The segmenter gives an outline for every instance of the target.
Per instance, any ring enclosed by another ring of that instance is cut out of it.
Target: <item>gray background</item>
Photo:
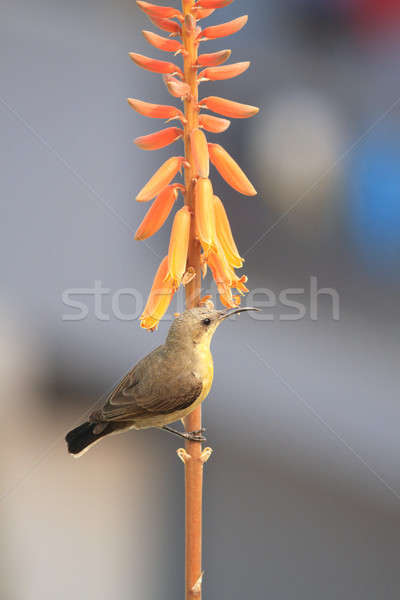
[[[205,597],[298,599],[398,599],[400,584],[398,564],[400,507],[398,367],[399,265],[398,159],[400,78],[395,22],[372,31],[359,23],[349,9],[321,2],[237,1],[207,21],[213,23],[249,13],[249,25],[236,36],[204,45],[208,52],[231,46],[234,60],[252,60],[251,70],[233,81],[204,84],[201,95],[215,94],[262,106],[262,113],[251,121],[236,121],[221,139],[249,175],[260,193],[256,198],[240,197],[213,172],[214,185],[226,204],[252,289],[265,287],[277,294],[287,288],[305,288],[306,318],[293,321],[281,320],[288,308],[267,309],[272,320],[257,321],[245,315],[219,329],[213,344],[216,371],[214,386],[204,410],[209,442],[216,451],[206,467],[205,536]],[[132,144],[133,137],[162,128],[161,121],[149,121],[130,110],[124,99],[129,96],[156,102],[171,102],[158,77],[137,68],[128,58],[129,50],[166,58],[147,46],[139,30],[156,30],[131,1],[2,0],[0,94],[2,221],[0,241],[1,273],[0,320],[2,447],[0,462],[1,541],[0,546],[1,596],[10,600],[176,598],[183,596],[183,470],[175,455],[176,440],[154,430],[109,439],[77,462],[65,452],[63,436],[137,360],[164,339],[168,321],[152,336],[138,327],[137,321],[118,320],[111,312],[111,295],[119,289],[134,288],[146,295],[161,257],[166,253],[169,225],[146,244],[135,242],[132,236],[145,210],[133,198],[164,158],[181,152],[178,145],[156,153],[143,153]],[[65,289],[93,287],[95,280],[111,290],[102,303],[109,320],[96,319],[91,297],[87,319],[68,323],[61,316],[75,312],[62,303]],[[309,277],[317,277],[319,288],[334,288],[340,296],[340,320],[333,320],[330,297],[320,296],[318,320],[310,320]],[[127,313],[135,311],[133,298],[126,296],[120,306]]]

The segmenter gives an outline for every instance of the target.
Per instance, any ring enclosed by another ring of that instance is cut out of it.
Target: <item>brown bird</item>
[[[245,311],[259,309],[248,307],[235,309],[217,310],[206,306],[187,310],[175,319],[170,328],[164,345],[158,347],[133,367],[110,394],[102,408],[95,411],[89,416],[89,420],[68,433],[66,437],[69,452],[76,456],[81,455],[103,437],[132,429],[141,429],[153,427],[161,428],[189,440],[202,442],[206,440],[202,435],[203,431],[184,433],[168,427],[169,424],[185,417],[208,396],[213,380],[213,361],[210,349],[210,342],[219,324],[229,316]]]

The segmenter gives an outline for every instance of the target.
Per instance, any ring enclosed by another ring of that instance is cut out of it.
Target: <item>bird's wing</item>
[[[136,365],[122,380],[110,395],[102,409],[93,414],[93,420],[110,421],[132,421],[156,415],[168,414],[185,409],[192,405],[202,392],[202,381],[188,368],[179,368],[171,357],[166,357],[162,347],[155,350]]]

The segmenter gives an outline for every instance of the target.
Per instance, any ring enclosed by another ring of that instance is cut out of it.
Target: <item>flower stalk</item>
[[[175,62],[150,58],[137,53],[130,53],[131,59],[139,66],[151,72],[161,74],[169,93],[183,102],[183,110],[171,105],[161,105],[128,98],[129,105],[142,116],[178,123],[137,138],[135,142],[139,148],[149,151],[165,147],[181,139],[184,144],[184,156],[173,156],[163,163],[137,195],[136,200],[140,202],[153,201],[135,235],[136,240],[143,240],[154,234],[162,227],[178,200],[179,192],[183,197],[183,207],[179,208],[174,217],[168,253],[159,266],[146,306],[141,317],[141,327],[154,331],[167,310],[176,291],[181,285],[185,286],[186,308],[198,306],[210,297],[201,298],[201,278],[206,276],[208,265],[214,278],[221,302],[224,306],[232,308],[239,305],[241,295],[247,292],[246,275],[238,276],[234,270],[244,265],[236,245],[222,199],[214,195],[209,172],[211,163],[232,188],[247,196],[254,196],[257,192],[243,171],[227,151],[219,144],[209,143],[205,132],[216,134],[224,132],[231,125],[230,118],[250,118],[258,112],[259,108],[211,95],[199,101],[199,85],[203,82],[229,79],[240,75],[248,69],[250,62],[223,64],[230,58],[231,50],[227,49],[209,53],[198,54],[201,42],[231,35],[241,30],[247,22],[248,16],[242,16],[223,24],[202,28],[201,21],[211,15],[215,10],[230,5],[234,0],[182,0],[182,10],[138,0],[138,5],[158,28],[168,33],[168,37],[148,31],[142,31],[145,38],[155,49],[182,57],[183,67],[179,67]],[[209,448],[203,450],[199,442],[186,441],[186,450],[180,449],[178,454],[185,464],[186,522],[186,600],[202,600],[202,501],[203,465],[212,452]],[[185,420],[186,431],[202,430],[201,408],[197,407]],[[175,177],[183,170],[184,183],[174,183]],[[208,110],[218,115],[207,114],[203,110]]]

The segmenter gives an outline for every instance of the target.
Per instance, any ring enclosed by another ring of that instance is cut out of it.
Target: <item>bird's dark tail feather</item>
[[[76,455],[80,454],[93,444],[103,437],[113,432],[115,428],[113,423],[104,424],[103,430],[97,423],[86,422],[72,430],[67,434],[65,439],[67,443],[69,453]],[[95,428],[100,431],[97,433],[92,432]]]

